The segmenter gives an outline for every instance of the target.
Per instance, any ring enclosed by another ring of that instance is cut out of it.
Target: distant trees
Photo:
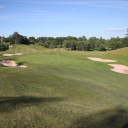
[[[30,44],[35,44],[36,40],[35,37],[31,36],[33,37],[29,37],[28,39]]]
[[[78,41],[77,44],[77,50],[82,50],[83,52],[84,48],[84,45],[85,41]]]
[[[98,51],[106,51],[106,48],[104,44],[101,44],[98,49]]]
[[[71,47],[71,42],[73,41],[69,40],[64,40],[63,43],[63,48],[68,49],[68,51]]]
[[[122,40],[121,47],[128,47],[128,37],[123,39]]]
[[[21,35],[17,32],[14,32],[13,35],[11,35],[3,41],[8,42],[10,42],[12,44],[30,44],[29,39],[28,41],[27,37]]]
[[[97,39],[96,37],[93,37],[89,38],[89,41],[91,50],[95,50],[96,43]]]
[[[88,39],[84,36],[80,37],[79,36],[78,41],[86,41]]]
[[[128,47],[128,38],[122,38],[116,37],[118,38],[112,38],[108,40],[103,39],[102,37],[98,38],[94,37],[90,37],[88,40],[85,36],[79,37],[78,38],[76,37],[70,36],[66,37],[55,37],[57,38],[51,37],[39,37],[37,38],[33,37],[33,36],[28,38],[19,34],[18,32],[14,32],[12,35],[6,38],[4,38],[4,42],[10,42],[12,44],[34,44],[46,47],[47,48],[64,48],[68,50],[72,50],[87,51],[91,51],[96,50],[100,51],[113,50],[124,47]]]
[[[49,48],[53,48],[51,49],[56,48],[57,48],[57,42],[54,40],[52,40],[49,46]]]
[[[86,41],[84,44],[84,50],[86,51],[90,51],[91,47],[90,43],[88,42],[90,41]]]
[[[66,40],[66,37],[56,37],[55,40],[57,43],[57,45],[61,45],[62,46],[63,41]]]

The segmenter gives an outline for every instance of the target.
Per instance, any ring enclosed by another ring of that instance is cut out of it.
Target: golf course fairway
[[[5,65],[0,64],[0,128],[127,128],[128,126],[128,74],[119,73],[111,70],[113,67],[108,64],[118,64],[128,66],[128,48],[124,48],[116,50],[103,52],[93,51],[70,51],[62,49],[49,49],[39,46],[16,45],[12,48],[4,52],[0,52],[0,61],[7,60],[15,61],[17,63],[21,63],[26,66],[26,68],[3,66]],[[91,57],[104,59],[115,60],[114,62],[107,62],[93,61],[87,58]],[[21,55],[7,56],[3,56],[3,54],[14,54],[17,53],[22,53]]]

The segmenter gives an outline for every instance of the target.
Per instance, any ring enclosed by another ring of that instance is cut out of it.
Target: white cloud
[[[4,8],[4,6],[0,5],[0,8]]]
[[[128,29],[124,27],[122,28],[112,28],[104,29],[107,31],[123,31]]]
[[[76,10],[76,8],[73,8],[73,10]]]

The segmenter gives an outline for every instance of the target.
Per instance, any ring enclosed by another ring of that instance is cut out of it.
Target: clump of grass
[[[16,62],[16,64],[20,66],[20,65],[24,65],[24,62],[18,61],[20,62]]]

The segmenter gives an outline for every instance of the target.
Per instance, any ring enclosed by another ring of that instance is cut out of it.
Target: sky
[[[128,0],[0,0],[0,35],[5,35],[3,36],[7,37],[15,32],[19,32],[18,33],[24,36],[30,37],[33,36],[37,38],[38,37],[65,37],[69,36],[80,37],[84,36],[88,39],[91,37],[95,37],[99,38],[101,37],[105,39],[109,39],[112,37],[117,37],[117,36],[121,38],[124,37],[127,32],[126,30],[128,26]]]

